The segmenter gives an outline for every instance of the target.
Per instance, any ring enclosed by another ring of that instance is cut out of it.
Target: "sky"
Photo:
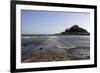
[[[78,24],[80,28],[81,27],[87,30],[88,31],[90,31],[90,15],[89,13],[85,13],[81,12],[82,13],[78,12],[67,12],[55,11],[57,12],[53,11],[47,11],[31,10],[21,10],[21,26],[22,34],[51,34],[60,33],[64,31],[65,31],[66,28],[70,28],[72,26],[76,24],[77,26]]]

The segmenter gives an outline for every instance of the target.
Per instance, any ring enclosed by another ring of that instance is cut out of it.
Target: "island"
[[[77,25],[73,25],[71,28],[67,29],[63,32],[60,33],[60,35],[89,35],[90,34],[87,30],[82,28]]]

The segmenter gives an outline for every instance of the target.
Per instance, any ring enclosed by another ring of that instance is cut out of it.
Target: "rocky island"
[[[71,28],[67,29],[63,32],[59,33],[62,35],[89,35],[90,34],[87,30],[82,28],[77,25],[73,25]]]

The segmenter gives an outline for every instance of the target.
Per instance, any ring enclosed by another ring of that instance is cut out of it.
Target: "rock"
[[[43,48],[40,48],[41,51]]]
[[[69,54],[74,57],[76,57],[82,59],[89,59],[90,57],[90,47],[79,47],[75,48],[71,48],[69,51]]]

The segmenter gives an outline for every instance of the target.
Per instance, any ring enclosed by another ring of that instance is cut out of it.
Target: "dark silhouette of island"
[[[89,35],[90,34],[87,30],[82,28],[77,25],[73,25],[71,28],[67,29],[63,32],[62,32],[59,34],[66,35]]]

